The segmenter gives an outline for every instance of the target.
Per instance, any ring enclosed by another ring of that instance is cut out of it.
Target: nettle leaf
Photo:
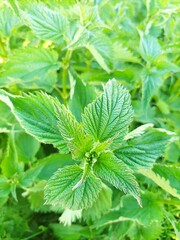
[[[67,26],[67,21],[65,17],[61,14],[50,9],[43,4],[41,3],[42,4],[35,5],[30,8],[25,16],[27,19],[29,23],[30,27],[35,33],[38,37],[44,40],[51,40],[57,43],[59,43],[63,40],[63,36],[66,30]]]
[[[9,108],[4,102],[0,101],[0,111],[2,114],[0,116],[0,133],[5,132],[10,132],[12,128],[12,126],[16,121],[15,117],[14,116]]]
[[[92,221],[96,220],[101,217],[101,215],[105,214],[111,207],[112,203],[112,193],[113,193],[111,189],[104,184],[99,194],[99,196],[97,200],[93,203],[92,207],[87,209],[83,211],[83,219],[88,220],[92,220]]]
[[[75,85],[73,94],[70,98],[69,103],[69,107],[71,111],[74,115],[78,121],[81,121],[81,114],[82,114],[85,107],[96,98],[96,95],[94,87],[88,84],[85,85],[80,78],[76,75],[76,77],[73,73],[73,76],[75,80]]]
[[[58,61],[58,56],[56,52],[43,48],[28,47],[24,49],[18,49],[10,59],[4,66],[5,71],[1,74],[0,81],[0,86],[8,86],[12,84],[19,84],[23,86],[32,88],[33,86],[47,89],[46,88],[57,81],[56,76],[52,76],[53,73],[61,67]]]
[[[54,102],[55,100],[54,98],[44,93],[40,93],[40,92],[35,95],[34,94],[24,95],[23,97],[19,96],[15,96],[9,95],[9,97],[2,95],[6,93],[4,91],[0,98],[5,101],[5,103],[9,105],[13,113],[21,125],[25,130],[25,131],[33,136],[38,140],[43,143],[52,144],[56,147],[63,152],[67,152],[67,147],[65,141],[63,140],[58,128],[58,120],[55,114]]]
[[[144,225],[140,225],[137,223],[133,223],[130,228],[127,229],[129,230],[127,234],[130,239],[139,239],[139,236],[141,236],[141,239],[146,240],[154,240],[159,239],[162,233],[162,224],[159,220],[158,222],[155,218],[155,220],[151,222],[151,224],[143,226]],[[140,231],[141,233],[138,232]]]
[[[155,58],[161,54],[161,47],[156,38],[150,35],[146,35],[142,33],[139,34],[141,35],[140,42],[140,49],[142,56],[143,57],[145,61],[149,61],[149,60],[151,61],[155,59]]]
[[[162,221],[163,219],[163,207],[158,198],[160,197],[156,194],[148,192],[145,192],[145,193],[141,195],[142,199],[142,208],[139,208],[139,207],[136,201],[130,196],[123,196],[122,199],[122,208],[120,208],[119,212],[119,216],[131,219],[136,221],[141,224],[146,226],[150,225],[153,221]]]
[[[156,165],[154,165],[152,170],[157,174],[168,181],[169,181],[169,183],[172,187],[172,188],[176,189],[178,194],[180,195],[180,166],[170,165],[154,164]]]
[[[27,134],[21,130],[17,129],[12,129],[8,134],[8,138],[6,150],[2,158],[1,167],[2,171],[5,176],[10,177],[14,175],[12,174],[18,173],[22,173],[22,172],[24,168],[24,163],[30,162],[34,160],[35,160],[35,156],[40,146],[39,142],[33,137]]]
[[[143,108],[147,110],[147,108],[154,93],[156,93],[156,92],[161,85],[162,83],[162,79],[161,75],[157,72],[151,72],[143,71],[142,76],[142,104]]]
[[[171,132],[168,132],[162,129],[154,129],[151,124],[146,124],[148,125],[143,125],[146,126],[142,132],[143,126],[142,127],[138,128],[133,131],[131,136],[131,133],[128,134],[129,138],[127,141],[122,141],[121,145],[119,147],[115,152],[115,155],[124,162],[128,165],[132,167],[151,167],[158,157],[162,156],[164,153],[165,148],[168,142],[172,136],[171,137]],[[138,130],[139,129],[142,134],[142,135],[137,134]]]
[[[132,119],[133,112],[132,108],[130,104],[130,96],[128,92],[120,85],[114,79],[109,81],[106,85],[104,89],[104,93],[98,98],[93,102],[86,107],[82,116],[82,120],[85,131],[91,136],[92,136],[95,141],[99,141],[101,142],[113,137],[115,138],[114,143],[120,143],[128,131],[128,127]]]
[[[7,198],[10,192],[10,183],[6,177],[2,175],[0,175],[0,200],[1,202],[1,198]]]
[[[14,14],[12,10],[4,5],[0,7],[0,29],[4,35],[9,36],[14,27],[18,25],[19,21],[19,18]]]
[[[107,181],[115,187],[119,189],[124,191],[124,193],[130,193],[138,202],[141,205],[140,195],[139,191],[139,187],[134,176],[128,166],[126,165],[120,160],[110,152],[105,152],[100,155],[100,156],[94,166],[94,173],[99,177]]]
[[[53,234],[57,239],[68,240],[72,240],[87,239],[92,235],[92,230],[90,230],[89,226],[85,226],[74,224],[70,226],[64,226],[63,224],[57,223],[52,223],[51,222],[50,227],[53,232]]]
[[[171,195],[180,199],[180,189],[179,185],[180,177],[180,167],[176,166],[171,166],[159,164],[156,164],[151,171],[151,169],[140,169],[139,171],[140,173],[154,181],[155,183]]]
[[[73,222],[75,222],[79,219],[81,219],[82,215],[82,210],[77,210],[65,209],[60,218],[59,219],[60,223],[62,223],[66,226],[70,226]]]
[[[20,164],[19,157],[20,159],[18,148],[20,146],[16,146],[17,142],[17,141],[14,130],[13,132],[12,130],[8,135],[8,138],[6,150],[2,158],[1,167],[3,174],[8,177],[12,177],[15,173],[18,173],[19,174],[23,172],[23,168],[24,166],[22,162]]]
[[[63,208],[68,208],[74,210],[82,209],[91,207],[98,197],[100,192],[102,188],[102,183],[100,179],[96,177],[93,173],[90,173],[88,177],[78,188],[73,189],[73,188],[80,180],[83,174],[83,169],[76,165],[59,169],[49,180],[45,189],[45,195],[46,203],[54,204],[55,205],[59,203],[61,204]]]
[[[110,40],[106,35],[97,33],[92,33],[89,40],[85,46],[91,53],[94,57],[95,59],[98,63],[106,72],[110,73],[111,71],[113,59],[113,50],[112,45]]]
[[[82,126],[75,118],[71,113],[64,105],[56,104],[56,115],[58,119],[58,127],[61,134],[63,138],[67,144],[72,154],[73,158],[77,159],[78,158],[83,158],[84,154],[90,150],[92,145],[90,138],[86,136],[83,130]]]
[[[140,59],[136,56],[127,48],[123,46],[122,46],[120,42],[115,42],[113,45],[114,59],[117,61],[129,62],[136,63],[140,63]]]

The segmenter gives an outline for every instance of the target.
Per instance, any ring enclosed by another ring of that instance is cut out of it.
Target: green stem
[[[77,181],[79,182],[71,189],[74,190],[76,189],[83,184],[90,172],[92,167],[92,164],[91,164],[87,162],[86,161],[84,168],[83,174],[80,180],[81,181]]]
[[[47,228],[46,228],[42,230],[36,233],[35,233],[32,235],[28,237],[21,239],[24,240],[28,240],[33,238],[41,234],[46,231],[47,231]]]
[[[5,45],[1,39],[0,40],[0,49],[3,57],[4,55],[6,57],[7,56],[7,52],[5,48]]]
[[[65,56],[63,60],[62,73],[62,93],[63,101],[66,106],[67,102],[68,95],[67,91],[67,87],[66,83],[68,70],[69,66],[69,62],[71,58],[72,54],[72,50],[68,49]]]
[[[180,206],[180,201],[173,200],[169,200],[163,199],[158,202],[163,203],[169,205]]]

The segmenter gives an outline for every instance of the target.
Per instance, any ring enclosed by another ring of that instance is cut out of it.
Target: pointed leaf
[[[9,36],[13,28],[17,25],[19,21],[18,17],[14,14],[12,10],[4,5],[5,6],[0,6],[0,29],[3,33],[4,35]]]
[[[129,62],[136,63],[140,63],[140,59],[133,54],[129,49],[121,45],[121,43],[117,42],[116,41],[113,45],[114,55],[115,60],[118,61]]]
[[[85,131],[91,136],[92,136],[95,141],[104,141],[112,137],[115,138],[114,142],[117,143],[121,142],[121,141],[127,133],[129,124],[132,120],[132,116],[133,112],[130,103],[130,96],[128,92],[120,85],[113,79],[108,82],[105,87],[103,94],[93,102],[86,107],[82,116],[82,120]]]
[[[91,53],[94,57],[95,59],[104,70],[109,73],[111,72],[113,55],[112,54],[113,50],[112,45],[110,40],[107,36],[103,34],[95,33],[96,34],[91,34],[90,39],[86,45],[85,45],[86,47]]]
[[[153,59],[157,57],[157,56],[161,54],[161,47],[158,42],[158,40],[154,37],[150,35],[141,34],[140,45],[140,50],[142,54],[142,56],[146,61],[151,60],[155,60]]]
[[[85,107],[96,98],[95,88],[92,86],[88,84],[85,85],[79,77],[73,73],[72,72],[72,77],[75,82],[74,92],[73,93],[73,97],[72,95],[69,102],[69,106],[71,111],[78,121],[81,121],[81,114],[82,114]]]
[[[180,167],[172,166],[165,166],[161,164],[158,164],[154,166],[152,170],[150,169],[140,169],[139,171],[140,173],[154,181],[155,183],[171,195],[180,199],[180,189],[179,185],[180,179]]]
[[[67,144],[73,156],[73,158],[83,158],[84,154],[91,149],[91,143],[90,139],[86,136],[83,130],[82,126],[75,118],[67,108],[63,105],[57,104],[56,107],[56,115],[58,119],[58,127],[61,134],[63,138]]]
[[[135,200],[130,196],[123,196],[122,199],[122,205],[123,205],[119,212],[119,216],[132,219],[143,225],[147,226],[156,220],[157,221],[162,221],[163,217],[163,213],[162,202],[161,204],[158,198],[158,195],[150,192],[144,192],[146,193],[142,194],[142,208],[140,208]]]
[[[148,72],[144,71],[142,75],[142,105],[145,110],[147,110],[147,108],[153,95],[158,89],[161,85],[162,83],[162,79],[159,73],[157,72]]]
[[[114,186],[119,189],[124,191],[124,193],[130,193],[138,202],[141,206],[141,203],[139,193],[139,188],[135,178],[131,171],[126,165],[113,155],[114,154],[110,152],[106,152],[101,154],[94,166],[94,173],[99,177],[107,181]]]
[[[53,84],[57,81],[56,76],[55,70],[59,69],[60,65],[58,61],[58,57],[57,52],[42,48],[29,47],[17,50],[7,63],[3,66],[5,71],[1,74],[0,81],[0,85],[4,86],[8,86],[14,83],[26,88],[33,88],[33,86],[46,89],[48,87],[52,88],[51,84]]]
[[[155,129],[151,127],[151,125],[147,128],[146,128],[144,134],[143,131],[141,136],[138,135],[133,138],[132,138],[127,141],[123,141],[119,148],[115,151],[115,155],[120,159],[126,163],[127,165],[135,167],[151,167],[158,157],[162,156],[164,154],[165,148],[167,144],[171,137],[170,132],[167,132],[160,129]],[[133,132],[138,130],[137,129],[133,131]],[[131,133],[127,134],[130,136]]]
[[[60,203],[64,208],[68,208],[74,210],[82,209],[91,207],[93,203],[98,197],[102,187],[102,183],[101,180],[96,177],[91,173],[90,173],[88,177],[79,187],[74,190],[72,190],[75,185],[79,182],[81,178],[83,173],[83,169],[76,165],[59,169],[49,180],[45,189],[45,195],[46,203],[55,205],[56,204]]]
[[[4,91],[2,91],[0,97],[5,103],[9,105],[13,113],[21,125],[26,131],[37,139],[41,142],[45,143],[52,144],[56,147],[63,152],[67,152],[67,148],[66,144],[62,138],[58,128],[58,120],[55,114],[54,101],[56,101],[54,98],[44,93],[38,93],[35,95],[31,94],[21,97],[9,95],[9,97],[3,95],[8,94]]]
[[[28,21],[31,29],[33,30],[38,37],[44,40],[51,40],[59,44],[62,40],[64,32],[65,33],[67,26],[67,22],[66,18],[59,13],[52,10],[47,7],[41,3],[42,4],[35,5],[31,7],[26,15]]]

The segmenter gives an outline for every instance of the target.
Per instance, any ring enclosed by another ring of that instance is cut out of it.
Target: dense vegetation
[[[30,1],[3,0],[0,4],[0,206],[0,239],[13,240],[43,239],[82,240],[88,239],[117,240],[168,240],[180,238],[180,138],[180,84],[179,77],[180,31],[178,24],[180,20],[178,0],[138,0],[120,1],[114,0],[64,1],[58,0]]]

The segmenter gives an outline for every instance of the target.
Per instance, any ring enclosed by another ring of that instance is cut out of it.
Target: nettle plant
[[[133,110],[131,104],[130,95],[128,91],[114,79],[108,81],[104,88],[103,93],[92,102],[85,107],[82,116],[82,121],[78,122],[73,114],[69,111],[67,107],[59,102],[58,99],[41,92],[34,94],[25,94],[22,96],[14,96],[6,93],[2,90],[1,95],[1,99],[7,103],[23,128],[41,142],[54,145],[62,153],[71,153],[74,160],[74,165],[66,166],[57,170],[49,180],[45,188],[45,200],[46,204],[59,205],[65,209],[80,210],[90,208],[95,204],[102,192],[109,188],[105,185],[111,185],[127,194],[131,194],[138,202],[142,207],[139,186],[133,173],[142,169],[151,168],[156,159],[162,156],[166,145],[171,137],[171,133],[161,129],[153,128],[153,124],[145,124],[128,133],[129,126],[133,119]]]

